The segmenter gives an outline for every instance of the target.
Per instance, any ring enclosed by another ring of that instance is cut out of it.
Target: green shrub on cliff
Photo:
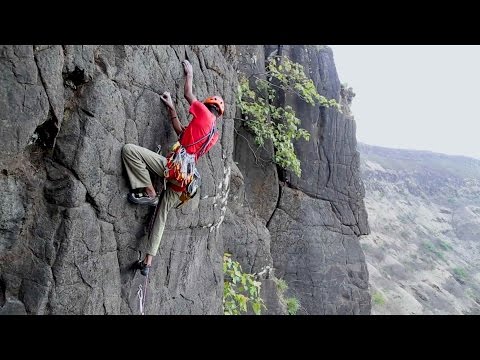
[[[247,312],[248,305],[250,304],[251,308],[255,314],[260,315],[262,309],[266,309],[263,300],[260,296],[261,283],[255,279],[253,274],[244,273],[239,263],[231,259],[231,254],[225,253],[224,256],[223,266],[224,276],[224,287],[223,306],[225,315],[238,315],[242,312]]]
[[[288,284],[287,283],[284,279],[278,278],[274,278],[275,283],[277,288],[280,301],[286,308],[289,315],[296,315],[296,314],[299,309],[301,305],[299,300],[295,297],[285,297],[285,292],[286,292],[288,288]]]
[[[302,65],[294,62],[285,57],[273,56],[267,61],[265,74],[253,74],[248,78],[242,76],[239,80],[239,85],[237,93],[237,103],[242,114],[242,119],[249,130],[253,132],[257,146],[262,146],[267,140],[271,140],[275,149],[272,161],[283,168],[292,171],[296,176],[301,176],[300,162],[296,155],[292,140],[304,139],[308,141],[310,137],[309,132],[300,127],[301,120],[297,117],[294,109],[290,106],[282,107],[275,105],[280,94],[294,94],[312,106],[316,104],[327,107],[336,107],[340,112],[340,105],[333,99],[329,100],[318,93],[312,79],[308,78]],[[255,85],[255,90],[250,89],[251,79]]]

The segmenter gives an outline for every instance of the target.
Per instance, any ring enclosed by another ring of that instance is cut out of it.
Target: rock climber
[[[182,63],[185,77],[184,90],[184,96],[190,105],[189,112],[193,117],[186,127],[182,125],[179,119],[169,92],[165,92],[160,96],[168,110],[169,116],[178,138],[177,143],[171,148],[171,152],[165,157],[150,150],[133,144],[125,144],[122,150],[122,155],[132,190],[127,197],[130,202],[141,205],[157,206],[155,219],[150,234],[146,234],[142,242],[145,255],[144,259],[136,263],[135,267],[140,270],[142,275],[147,276],[151,266],[153,258],[157,253],[160,244],[169,210],[182,204],[193,195],[189,192],[193,180],[198,174],[195,165],[199,158],[208,152],[217,141],[219,136],[216,126],[216,120],[223,115],[225,107],[222,97],[217,95],[209,97],[202,102],[195,97],[192,90],[193,71],[191,63],[185,59]],[[153,186],[148,169],[165,179],[166,187],[159,198]]]

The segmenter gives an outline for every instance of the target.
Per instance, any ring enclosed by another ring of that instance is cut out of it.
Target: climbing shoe
[[[148,265],[146,264],[142,261],[138,261],[136,264],[136,269],[140,269],[140,273],[144,276],[147,276],[151,267],[151,265]]]
[[[127,197],[129,202],[136,204],[143,205],[156,206],[158,203],[158,196],[152,197],[154,198],[150,197],[145,193],[135,193],[131,192],[133,193],[129,193]]]

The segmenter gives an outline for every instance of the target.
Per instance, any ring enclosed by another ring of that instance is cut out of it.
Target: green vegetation
[[[444,261],[446,260],[443,253],[442,249],[437,248],[434,243],[430,242],[424,242],[423,245],[426,251],[434,255],[440,259]]]
[[[439,240],[438,243],[439,247],[443,250],[445,251],[449,251],[452,250],[452,246],[444,241],[443,240]]]
[[[290,315],[296,315],[296,314],[299,309],[301,305],[299,300],[295,297],[291,297],[285,298],[285,293],[288,288],[288,285],[284,279],[279,279],[275,278],[274,280],[279,294],[280,302],[286,306],[287,312]]]
[[[273,56],[267,61],[265,77],[259,77],[261,74],[252,74],[249,79],[241,76],[237,93],[237,101],[247,128],[254,134],[255,143],[259,146],[263,146],[266,141],[271,140],[275,149],[272,161],[285,169],[290,170],[297,176],[301,176],[300,162],[296,155],[292,140],[304,139],[308,141],[310,137],[309,132],[299,126],[301,122],[291,106],[280,107],[275,105],[278,100],[279,94],[294,94],[312,106],[316,104],[327,107],[336,107],[340,112],[340,105],[333,99],[329,100],[318,93],[312,80],[306,76],[302,65],[291,61],[286,57]],[[255,91],[250,88],[252,81],[255,87]]]
[[[468,274],[465,268],[457,267],[452,269],[454,277],[464,282],[468,279]]]
[[[457,202],[457,200],[452,198],[447,198],[447,202],[451,205],[455,205]]]
[[[238,315],[242,312],[247,312],[247,308],[250,303],[251,308],[256,315],[260,315],[262,309],[266,309],[263,300],[260,296],[261,283],[256,281],[253,274],[243,273],[243,272],[239,263],[231,259],[231,254],[225,253],[223,261],[224,281],[224,287],[223,306],[225,315]]]
[[[297,312],[300,307],[300,303],[298,299],[294,297],[288,297],[290,298],[286,298],[287,310],[288,314],[291,315],[296,315]]]
[[[285,280],[283,279],[276,279],[273,281],[275,281],[277,288],[278,291],[283,294],[288,288],[288,286]]]
[[[411,224],[412,222],[412,220],[410,216],[406,214],[402,213],[397,216],[399,221],[402,223],[407,224]]]
[[[381,306],[385,304],[386,303],[386,299],[385,298],[382,294],[382,293],[378,291],[374,291],[372,295],[372,300],[375,305],[377,305]]]

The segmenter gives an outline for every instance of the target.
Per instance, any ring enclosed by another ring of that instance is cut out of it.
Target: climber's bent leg
[[[164,177],[164,174],[167,161],[165,157],[150,150],[133,144],[125,144],[122,150],[122,155],[132,189],[146,188],[154,191],[148,169],[154,172],[161,177]]]
[[[163,193],[161,197],[160,203],[158,204],[157,215],[154,221],[153,229],[150,234],[145,237],[144,245],[144,249],[146,254],[144,261],[145,264],[151,265],[152,257],[156,255],[162,238],[168,213],[172,208],[180,204],[180,200],[179,198],[181,193],[176,192],[167,186],[167,189]]]

